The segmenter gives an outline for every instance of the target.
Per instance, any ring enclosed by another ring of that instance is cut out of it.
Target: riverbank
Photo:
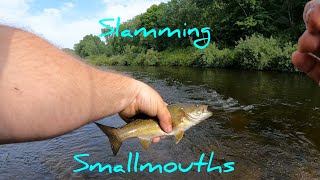
[[[201,50],[191,47],[163,51],[159,52],[152,49],[137,51],[138,47],[132,46],[126,46],[123,53],[116,55],[108,56],[104,54],[100,55],[94,55],[87,58],[88,62],[94,65],[98,66],[115,65],[128,66],[132,65],[137,66],[177,66],[198,67],[231,68],[250,70],[270,70],[288,72],[299,72],[293,65],[291,61],[291,54],[297,49],[297,45],[290,42],[282,44],[281,41],[271,37],[267,38],[260,35],[254,35],[250,37],[247,37],[245,40],[241,39],[234,48],[219,48],[217,44],[210,44],[206,49]]]

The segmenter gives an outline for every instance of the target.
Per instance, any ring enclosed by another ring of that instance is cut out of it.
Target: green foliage
[[[210,67],[214,67],[223,68],[230,67],[234,66],[234,54],[232,50],[227,48],[225,48],[221,50],[218,48],[216,44],[211,44],[205,49],[200,51],[200,50],[196,52],[196,56],[198,60],[200,66]]]
[[[280,42],[276,39],[272,38],[266,38],[260,35],[255,35],[249,37],[245,40],[241,39],[238,44],[235,48],[235,57],[237,61],[236,65],[237,65],[244,69],[263,70],[271,70],[292,72],[296,72],[297,70],[293,65],[291,59],[292,54],[297,48],[297,44],[287,43],[282,47]]]
[[[145,53],[141,52],[133,59],[132,64],[132,65],[149,66],[158,66],[160,61],[160,53],[152,49],[150,49]]]
[[[159,52],[156,51],[152,49],[149,49],[146,54],[145,59],[145,65],[152,66],[158,66],[159,64],[160,55]]]
[[[291,55],[297,48],[297,44],[287,43],[282,46],[280,44],[275,38],[266,38],[260,35],[254,35],[244,40],[243,39],[239,41],[237,46],[233,49],[223,48],[224,49],[219,49],[216,44],[210,44],[205,50],[199,50],[193,47],[181,49],[168,50],[160,52],[152,49],[148,49],[146,53],[142,52],[139,53],[135,52],[136,47],[132,46],[126,46],[123,54],[116,55],[109,57],[105,55],[97,55],[89,57],[89,62],[94,65],[98,66],[109,65],[118,65],[127,66],[131,65],[136,66],[191,66],[204,67],[227,68],[238,68],[254,70],[271,70],[292,72],[296,72],[297,70],[291,62]]]
[[[116,37],[114,33],[113,35],[109,36],[105,36],[106,42],[107,42],[107,46],[111,49],[112,54],[115,55],[123,53],[127,45],[132,46],[141,47],[141,40],[143,39],[142,36],[139,36],[131,38]],[[139,15],[134,18],[127,21],[121,24],[119,31],[120,32],[126,29],[129,29],[132,33],[135,29],[139,29],[141,26],[140,15]],[[107,30],[105,29],[101,29],[102,34],[103,33],[106,33]]]
[[[253,36],[249,37],[248,36],[246,40],[241,39],[238,43],[238,44],[235,48],[235,56],[238,61],[238,64],[243,68],[247,69],[260,70],[269,69],[270,67],[270,61],[278,56],[282,51],[278,44],[277,40],[271,37],[272,38],[264,38],[263,36],[254,34]]]
[[[189,48],[170,50],[168,50],[161,52],[161,58],[160,65],[169,66],[193,66],[197,65],[197,60],[195,57],[195,52],[198,51],[196,48],[192,47],[187,47]]]
[[[216,43],[221,47],[234,47],[239,39],[249,36],[255,33],[261,34],[267,37],[271,36],[280,38],[287,42],[295,40],[303,33],[304,25],[302,18],[302,14],[306,0],[300,0],[293,1],[287,0],[282,1],[270,0],[266,1],[262,0],[238,0],[234,1],[220,0],[172,0],[167,3],[162,3],[158,5],[153,5],[144,13],[135,17],[132,19],[122,23],[120,27],[120,31],[128,28],[131,32],[144,26],[148,30],[153,29],[158,30],[169,26],[172,30],[176,29],[195,28],[210,27],[212,31],[212,36],[211,41]],[[123,53],[126,45],[140,47],[144,49],[153,49],[160,52],[168,49],[183,48],[193,46],[189,38],[196,39],[196,35],[194,33],[189,37],[175,38],[169,38],[165,35],[155,38],[150,36],[145,38],[141,35],[130,38],[117,37],[114,35],[106,37],[106,41],[111,50],[114,55]],[[188,24],[185,27],[184,23]],[[102,32],[106,31],[104,28]]]
[[[107,57],[106,55],[94,55],[96,56],[92,56],[88,57],[90,65],[91,64],[97,66],[114,65],[119,65],[118,59],[122,56],[118,55],[114,56],[111,57]]]
[[[146,57],[145,53],[139,53],[136,57],[132,62],[131,64],[135,66],[137,66],[137,65],[141,66],[145,65]]]
[[[74,49],[76,54],[83,58],[85,58],[91,56],[104,54],[106,50],[106,46],[105,45],[98,36],[91,35],[87,35],[77,44],[74,45]]]
[[[290,43],[297,40],[304,30],[304,25],[302,17],[303,8],[307,1],[303,0],[290,1],[290,0],[279,1],[275,0],[238,0],[234,1],[224,0],[173,0],[157,5],[153,5],[144,13],[122,23],[119,30],[120,32],[128,28],[132,34],[134,30],[144,27],[148,30],[153,29],[158,30],[168,27],[172,30],[181,29],[211,27],[211,41],[209,46],[203,50],[199,50],[194,47],[192,41],[199,38],[194,34],[186,37],[178,38],[174,36],[169,38],[165,34],[156,38],[150,37],[145,37],[141,34],[132,38],[116,37],[114,34],[106,37],[106,45],[101,41],[99,37],[91,35],[85,36],[79,43],[74,46],[75,53],[81,57],[89,59],[90,63],[97,65],[130,65],[153,66],[188,66],[249,69],[256,70],[267,70],[286,71],[293,72],[297,71],[293,66],[291,62],[291,54],[296,48],[296,44]],[[106,29],[101,29],[102,33],[106,33]]]
[[[71,55],[75,55],[75,51],[73,49],[67,48],[62,48],[61,50]]]
[[[288,43],[286,43],[282,48],[282,53],[278,54],[278,56],[277,56],[271,60],[271,69],[274,70],[279,71],[294,72],[298,72],[298,69],[293,66],[291,58],[292,57],[292,53],[297,50],[297,44],[293,44],[290,42]]]

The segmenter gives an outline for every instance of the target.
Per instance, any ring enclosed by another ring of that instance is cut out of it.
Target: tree
[[[105,45],[98,36],[95,36],[91,34],[92,35],[87,35],[78,43],[74,45],[74,49],[77,55],[78,55],[83,58],[85,58],[93,55],[97,55],[104,54],[106,51],[106,47]]]
[[[132,19],[122,23],[120,27],[120,31],[128,28],[131,32],[144,26],[148,30],[155,29],[158,33],[158,30],[168,27],[172,30],[179,29],[181,32],[183,29],[211,27],[211,42],[215,42],[220,47],[234,47],[241,38],[249,37],[253,34],[260,34],[266,37],[272,36],[285,42],[297,40],[304,30],[304,24],[302,18],[302,13],[307,0],[297,0],[293,1],[287,0],[282,1],[274,0],[236,0],[232,1],[228,0],[172,0],[167,3],[162,3],[158,5],[153,5],[144,13],[135,17]],[[124,53],[126,46],[133,46],[137,48],[138,52],[145,51],[149,49],[153,49],[161,52],[167,49],[185,48],[192,45],[188,36],[179,38],[175,36],[169,37],[165,34],[156,38],[150,37],[143,37],[141,34],[132,38],[124,38],[113,35],[106,37],[108,54],[119,54]],[[196,39],[195,34],[191,34],[191,39]],[[86,51],[81,54],[87,56]]]

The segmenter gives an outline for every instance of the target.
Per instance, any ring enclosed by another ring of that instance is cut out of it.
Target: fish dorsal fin
[[[183,137],[184,133],[184,131],[182,131],[178,132],[175,136],[176,140],[176,144],[178,144]]]
[[[147,139],[139,138],[140,143],[142,147],[146,150],[148,149],[151,143],[151,140]]]

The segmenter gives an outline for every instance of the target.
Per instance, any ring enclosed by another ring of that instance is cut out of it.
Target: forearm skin
[[[17,29],[4,26],[0,26],[0,137],[0,144],[47,139],[59,135],[64,134],[91,122],[119,112],[134,100],[134,97],[138,94],[142,83],[125,76],[115,73],[98,70],[80,61],[74,57],[69,55],[42,39],[30,33]]]

